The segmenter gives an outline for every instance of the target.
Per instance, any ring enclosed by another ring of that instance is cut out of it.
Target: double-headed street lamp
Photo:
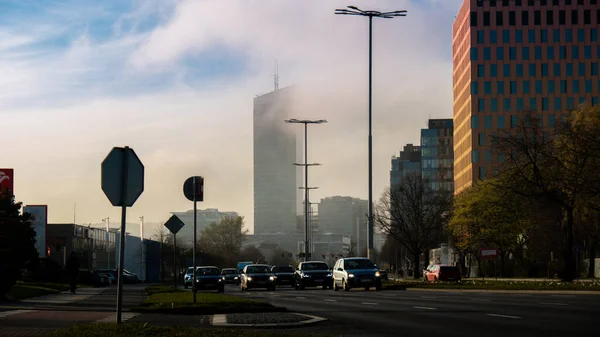
[[[304,166],[305,170],[305,180],[303,189],[305,190],[305,200],[304,204],[305,224],[305,261],[307,261],[309,256],[309,199],[308,194],[309,189],[314,189],[308,187],[308,167],[320,165],[315,163],[311,164],[308,164],[307,155],[307,139],[308,135],[307,130],[308,124],[322,124],[328,122],[325,120],[306,120],[290,119],[285,121],[286,123],[299,124],[304,124],[304,164],[295,163],[294,165],[300,166]]]
[[[362,10],[355,6],[348,6],[348,9],[336,9],[334,14],[343,15],[347,15],[364,16],[369,18],[369,103],[368,124],[369,128],[368,141],[368,174],[369,176],[368,199],[369,204],[368,209],[368,244],[367,257],[370,258],[373,247],[373,236],[374,232],[373,217],[372,177],[372,18],[380,18],[391,19],[395,17],[400,17],[408,15],[406,10],[383,12],[367,10]]]

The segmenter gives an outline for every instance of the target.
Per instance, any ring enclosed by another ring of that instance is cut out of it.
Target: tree
[[[451,210],[452,196],[449,192],[432,190],[429,184],[421,178],[420,174],[410,174],[402,179],[401,183],[386,190],[375,209],[375,220],[377,224],[388,236],[392,237],[405,247],[412,256],[414,270],[420,266],[420,255],[437,245],[442,239],[445,225]],[[419,279],[419,275],[415,272],[414,277]]]
[[[31,223],[31,215],[28,213],[21,213],[22,202],[15,202],[14,195],[8,190],[0,191],[0,276],[0,300],[6,300],[6,295],[15,284],[23,269],[27,263],[31,263],[35,264],[38,260],[38,253],[35,247],[36,240],[35,238],[36,234]]]
[[[246,247],[240,251],[239,255],[238,260],[251,261],[255,262],[265,261],[265,257],[261,252],[259,249],[254,246],[248,246]]]
[[[153,239],[160,243],[160,252],[161,274],[161,281],[164,282],[165,280],[165,274],[167,271],[166,265],[172,263],[173,257],[173,251],[174,247],[173,242],[173,236],[165,226],[160,226],[156,228],[155,232],[152,236]]]
[[[212,255],[222,257],[224,265],[233,265],[236,261],[241,249],[247,231],[243,231],[243,217],[239,216],[235,217],[225,217],[221,219],[219,223],[213,223],[211,224],[201,232],[199,243],[203,251]]]

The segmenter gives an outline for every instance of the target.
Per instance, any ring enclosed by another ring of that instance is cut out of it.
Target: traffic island
[[[327,320],[324,318],[310,315],[285,312],[287,313],[269,313],[251,314],[247,313],[237,314],[229,314],[213,315],[212,325],[220,327],[290,327],[299,326],[321,322]]]
[[[577,292],[596,293],[600,294],[600,281],[571,282],[551,281],[494,281],[464,280],[457,282],[439,282],[429,283],[421,281],[394,281],[383,283],[383,289],[388,290],[410,290],[421,291],[425,290],[438,291],[458,291],[462,290],[469,291],[501,291],[505,292],[516,291],[557,292]]]
[[[208,315],[238,313],[251,313],[284,312],[288,310],[283,307],[277,307],[268,303],[219,293],[208,293],[198,292],[196,295],[196,304],[193,303],[193,294],[187,291],[177,290],[164,286],[146,288],[147,299],[140,305],[134,308],[132,311],[143,313],[155,313],[189,315]]]

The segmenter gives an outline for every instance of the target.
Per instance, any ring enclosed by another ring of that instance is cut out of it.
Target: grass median
[[[198,292],[196,295],[197,301],[193,305],[193,293],[188,291],[176,290],[166,286],[152,286],[145,289],[148,298],[140,305],[133,309],[138,312],[168,313],[173,314],[208,315],[234,313],[273,312],[282,312],[287,310],[282,307],[277,307],[267,303],[248,299],[237,296],[215,293]]]
[[[53,283],[39,283],[19,282],[14,285],[8,293],[6,297],[10,300],[20,300],[35,297],[46,295],[59,293],[69,289],[69,284]]]
[[[166,326],[153,326],[146,324],[125,324],[117,325],[113,323],[105,323],[101,324],[92,324],[75,326],[67,329],[57,330],[49,336],[54,337],[96,337],[100,336],[123,337],[194,337],[198,336],[207,337],[282,337],[287,336],[291,337],[314,336],[318,335],[302,334],[294,334],[272,331],[258,331],[235,329],[208,329]]]
[[[586,282],[571,282],[549,281],[494,281],[464,280],[457,282],[442,282],[428,283],[421,281],[406,280],[404,281],[392,281],[384,283],[384,289],[389,290],[405,290],[410,288],[419,289],[437,289],[460,290],[491,290],[524,291],[600,291],[600,281]]]

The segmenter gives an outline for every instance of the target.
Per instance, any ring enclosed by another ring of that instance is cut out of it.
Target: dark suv
[[[271,269],[271,273],[275,276],[276,276],[275,280],[275,284],[278,286],[283,285],[287,285],[294,286],[294,268],[290,266],[273,266]]]
[[[332,287],[332,273],[326,263],[321,261],[308,261],[306,262],[301,262],[296,270],[294,274],[294,287],[297,289],[303,289],[306,287],[313,287],[322,286],[324,289]]]

